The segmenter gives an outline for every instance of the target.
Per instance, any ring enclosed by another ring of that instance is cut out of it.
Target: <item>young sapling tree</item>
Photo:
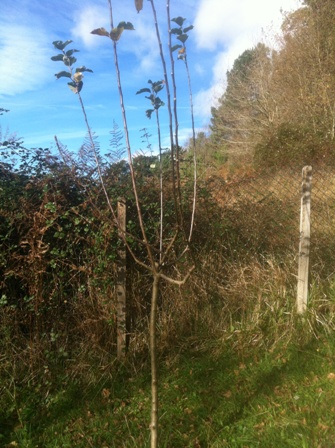
[[[186,261],[184,256],[188,251],[191,235],[187,238],[185,233],[179,167],[178,126],[173,136],[172,104],[171,106],[169,81],[154,1],[150,0],[154,18],[156,33],[164,74],[164,81],[149,81],[150,88],[141,89],[136,93],[146,93],[152,107],[145,112],[149,119],[155,111],[156,118],[160,158],[160,218],[159,247],[157,251],[155,239],[150,238],[151,227],[146,224],[143,215],[143,206],[146,202],[140,200],[129,136],[129,131],[123,93],[119,60],[117,47],[122,41],[122,35],[125,30],[135,30],[131,22],[122,21],[114,27],[112,1],[108,0],[110,16],[110,32],[102,27],[93,30],[92,34],[108,38],[112,44],[114,57],[114,63],[123,122],[126,149],[138,224],[140,230],[141,238],[136,237],[128,230],[119,232],[119,236],[125,243],[130,254],[138,265],[145,269],[151,275],[152,283],[149,332],[150,336],[151,382],[151,448],[156,448],[158,444],[158,376],[157,353],[157,310],[160,291],[160,284],[162,280],[178,286],[183,285],[196,267],[191,263],[185,273],[177,278],[172,277],[169,273],[178,271],[177,266],[181,260]],[[53,45],[62,52],[54,57],[54,61],[62,61],[68,69],[56,74],[57,79],[64,77],[70,78],[69,87],[77,94],[82,107],[89,136],[90,145],[96,162],[99,178],[116,226],[120,229],[112,203],[105,186],[102,174],[100,158],[88,123],[84,106],[80,94],[83,84],[83,71],[91,71],[84,66],[74,70],[72,65],[77,61],[73,55],[77,50],[63,51],[71,41],[62,42],[57,40]],[[171,183],[174,201],[174,212],[169,215],[175,217],[174,227],[170,222],[168,234],[164,234],[164,208],[161,137],[161,128],[158,111],[164,103],[157,94],[166,86],[170,141]],[[136,255],[129,243],[129,236],[145,249],[145,257],[142,250],[140,256]],[[143,1],[135,0],[135,6],[138,13],[143,9]],[[185,248],[179,246],[182,240]],[[175,102],[175,117],[177,115]],[[174,228],[172,236],[170,230]]]

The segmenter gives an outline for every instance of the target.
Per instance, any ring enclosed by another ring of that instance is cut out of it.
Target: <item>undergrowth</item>
[[[229,185],[214,200],[209,191],[200,191],[199,215],[195,227],[193,255],[197,268],[187,284],[178,289],[168,285],[162,287],[159,303],[158,321],[161,407],[160,412],[160,447],[332,447],[335,436],[333,393],[335,384],[334,346],[335,312],[335,284],[330,253],[322,249],[317,237],[322,230],[321,223],[314,227],[310,294],[308,312],[301,320],[295,312],[297,256],[289,244],[291,240],[275,228],[276,242],[270,245],[272,226],[264,226],[264,216],[280,223],[280,201],[259,201],[256,214],[244,208],[243,181],[235,192],[235,202]],[[127,281],[129,304],[129,336],[127,357],[122,364],[116,359],[113,278],[113,251],[102,250],[112,235],[107,225],[99,230],[99,216],[93,208],[90,222],[84,217],[85,205],[67,211],[64,196],[49,182],[48,189],[41,186],[42,207],[34,195],[36,203],[34,230],[37,235],[40,220],[51,249],[58,248],[67,253],[44,253],[41,246],[35,265],[29,262],[31,253],[17,244],[25,235],[13,234],[13,260],[3,260],[5,293],[0,298],[0,447],[149,447],[150,384],[148,350],[148,310],[150,285],[144,273],[130,265]],[[18,231],[24,231],[33,240],[28,221],[19,227],[19,211],[8,209],[7,217]],[[68,246],[61,233],[62,227],[76,236]],[[31,295],[17,294],[30,284]],[[36,266],[44,269],[36,276],[32,275]],[[23,260],[27,269],[19,270]],[[75,242],[82,244],[80,252]],[[285,218],[291,210],[285,209]]]
[[[246,311],[243,301],[254,299],[261,291],[249,298],[241,296],[241,311],[234,316],[225,307],[220,317],[217,309],[214,317],[222,323],[208,333],[209,316],[204,316],[202,332],[200,322],[194,331],[166,349],[161,345],[160,361],[162,365],[160,379],[162,397],[160,415],[161,430],[160,447],[271,447],[276,446],[309,447],[331,447],[335,436],[333,392],[335,387],[334,326],[335,297],[332,293],[332,286],[320,288],[312,287],[308,314],[302,319],[294,314],[294,297],[288,292],[274,295],[277,287],[273,281],[272,297],[265,283],[265,296]],[[130,354],[123,365],[115,361],[111,363],[111,355],[94,354],[86,351],[80,363],[80,349],[75,353],[64,360],[59,353],[54,353],[55,363],[48,362],[44,353],[44,363],[39,370],[22,372],[18,371],[20,363],[19,352],[16,365],[3,355],[1,373],[1,446],[38,447],[149,447],[148,416],[150,412],[148,362],[146,351]],[[196,320],[194,315],[190,312],[189,318]],[[325,308],[325,293],[328,300]]]

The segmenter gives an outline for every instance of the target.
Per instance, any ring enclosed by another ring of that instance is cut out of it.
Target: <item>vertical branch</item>
[[[163,166],[162,155],[161,138],[160,125],[158,109],[156,109],[156,117],[158,133],[159,155],[159,171],[160,193],[160,226],[159,249],[159,262],[161,263],[162,262],[163,244],[163,230],[164,208],[164,202],[163,179]]]
[[[171,68],[171,77],[173,89],[173,111],[175,123],[175,146],[176,168],[176,172],[179,200],[181,203],[181,188],[180,177],[179,140],[178,135],[179,137],[179,126],[177,110],[177,90],[175,78],[174,59],[171,50],[172,47],[171,42],[171,31],[170,8],[170,0],[167,0],[167,4],[166,7],[167,11],[168,29],[168,44],[170,56]]]
[[[184,29],[183,25],[185,18],[179,17],[171,20],[176,22],[179,28],[171,30],[170,5],[170,0],[167,0],[167,13],[169,32],[169,39],[168,44],[171,63],[171,75],[174,91],[174,110],[176,134],[177,156],[177,167],[179,170],[179,154],[178,131],[177,102],[177,91],[175,79],[174,61],[173,52],[176,48],[172,47],[171,40],[171,35],[178,31],[179,36],[177,38],[184,44],[178,54],[178,59],[184,60],[187,76],[190,100],[190,106],[192,129],[193,157],[194,178],[193,181],[193,191],[192,210],[189,234],[187,240],[188,244],[190,242],[192,237],[195,217],[196,199],[197,190],[196,149],[195,127],[194,122],[194,113],[191,80],[188,64],[185,43],[188,38],[186,31],[193,29],[193,25]],[[179,182],[178,186],[180,190],[180,177],[178,177]],[[180,48],[180,45],[176,46]]]
[[[162,64],[164,72],[164,78],[166,87],[168,107],[169,125],[170,142],[171,150],[171,157],[172,179],[173,195],[175,204],[175,208],[177,217],[177,222],[180,226],[182,222],[181,204],[180,197],[176,190],[176,183],[175,185],[177,175],[180,175],[176,173],[175,158],[176,160],[175,149],[175,144],[173,136],[173,124],[171,101],[171,97],[169,81],[167,74],[167,70],[166,63],[164,56],[162,43],[159,30],[156,11],[155,6],[153,0],[149,0],[151,4],[154,17],[155,26],[156,32]]]
[[[154,273],[153,278],[150,321],[150,346],[151,368],[151,421],[150,425],[151,437],[151,448],[157,448],[158,444],[158,386],[157,363],[157,350],[156,331],[157,311],[157,307],[159,288],[159,284],[160,276]]]
[[[129,134],[126,113],[124,103],[123,92],[121,82],[121,76],[118,61],[117,45],[116,41],[113,41],[114,57],[114,61],[116,72],[119,96],[124,128],[125,139],[127,151],[129,167],[130,169],[133,192],[135,197],[135,201],[138,219],[141,230],[143,241],[145,245],[149,260],[152,268],[155,268],[155,263],[151,248],[147,237],[144,225],[142,213],[139,200],[137,187],[135,178],[135,174],[132,160],[131,147],[129,138]],[[113,29],[113,15],[112,4],[111,0],[108,0],[110,15],[110,19],[111,29]]]
[[[188,238],[188,242],[190,242],[192,238],[194,224],[197,195],[197,165],[196,140],[195,131],[194,114],[194,110],[192,90],[191,79],[188,64],[186,50],[183,59],[184,59],[187,75],[189,91],[190,101],[191,117],[192,135],[193,157],[193,172],[194,174],[193,193],[192,214],[191,219],[190,229]]]
[[[302,171],[302,191],[301,204],[300,227],[299,261],[298,274],[297,301],[297,310],[298,314],[302,314],[307,310],[308,292],[309,255],[310,253],[310,229],[311,195],[312,167],[310,166],[305,166]]]
[[[118,270],[116,290],[117,296],[117,355],[119,359],[124,358],[126,349],[126,247],[124,241],[124,237],[126,230],[126,204],[124,199],[119,199],[117,206],[118,230],[120,245],[118,251]]]

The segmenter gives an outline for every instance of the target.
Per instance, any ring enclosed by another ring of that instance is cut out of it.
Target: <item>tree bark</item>
[[[158,388],[157,365],[157,344],[156,339],[157,309],[157,305],[159,289],[159,283],[160,277],[158,273],[153,273],[152,299],[151,302],[150,327],[150,346],[151,368],[151,422],[150,426],[151,436],[151,448],[157,448],[158,444]]]

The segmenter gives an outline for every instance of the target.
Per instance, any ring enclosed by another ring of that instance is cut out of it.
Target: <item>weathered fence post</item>
[[[120,359],[125,356],[126,348],[126,248],[123,242],[126,229],[126,204],[124,199],[119,199],[117,206],[117,214],[119,227],[118,229],[120,245],[118,249],[118,272],[116,289],[117,297],[117,357]]]
[[[297,310],[298,314],[302,314],[307,310],[308,292],[309,260],[310,248],[310,240],[311,194],[312,172],[312,166],[305,166],[302,171],[302,191],[301,202],[300,225],[300,233],[299,256],[298,276],[297,297]]]

